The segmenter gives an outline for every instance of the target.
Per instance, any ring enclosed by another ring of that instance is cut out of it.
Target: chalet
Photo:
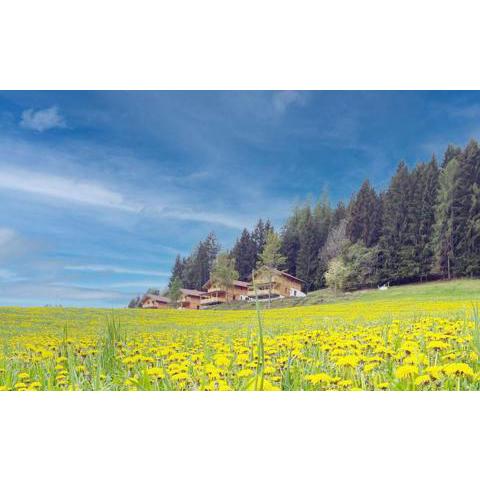
[[[306,295],[302,291],[302,287],[303,281],[283,271],[277,269],[264,266],[254,272],[252,281],[249,285],[248,292],[248,297],[254,300],[257,294],[259,299],[268,299],[270,294],[272,299],[290,297],[303,297]]]
[[[181,288],[181,297],[179,303],[180,308],[189,309],[199,309],[201,304],[201,300],[206,293],[198,290],[189,289]]]
[[[248,293],[248,283],[238,280],[233,282],[233,285],[227,289],[217,284],[210,279],[202,286],[206,291],[201,300],[201,306],[205,306],[214,305],[222,303],[226,303],[237,300],[243,300],[247,299]]]
[[[168,308],[170,305],[170,299],[159,295],[147,294],[142,297],[138,306],[141,308],[149,309],[153,309]]]

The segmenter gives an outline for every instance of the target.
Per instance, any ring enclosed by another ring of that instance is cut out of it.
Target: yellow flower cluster
[[[117,310],[112,321],[111,313],[100,309],[0,308],[0,337],[3,343],[0,352],[0,390],[318,390],[478,390],[480,386],[478,328],[462,302],[399,302],[362,302],[267,310],[263,312],[264,339],[263,350],[259,348],[256,313],[252,311],[164,311]]]

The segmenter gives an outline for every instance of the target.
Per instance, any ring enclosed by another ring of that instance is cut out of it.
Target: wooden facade
[[[271,298],[297,297],[302,297],[306,295],[302,292],[302,281],[294,276],[276,269],[267,267],[262,267],[254,272],[253,278],[248,290],[248,296],[251,298],[255,298],[257,294],[259,299],[265,299],[271,296]]]
[[[140,308],[151,309],[170,308],[170,298],[164,297],[157,295],[147,294],[142,297],[142,298],[139,304]]]
[[[180,308],[189,309],[199,309],[201,304],[201,298],[207,293],[198,290],[186,289],[181,288],[181,292],[182,294],[179,303]]]
[[[203,287],[206,291],[201,300],[201,306],[208,306],[223,303],[227,303],[238,300],[246,299],[248,295],[248,283],[238,280],[233,282],[232,287],[227,289],[217,284],[210,279]]]

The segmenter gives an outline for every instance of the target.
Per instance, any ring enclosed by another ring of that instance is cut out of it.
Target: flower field
[[[261,311],[261,325],[255,311],[210,311],[70,309],[56,308],[0,308],[0,390],[341,390],[478,390],[480,386],[480,323],[474,303],[463,300],[449,301],[364,301]]]

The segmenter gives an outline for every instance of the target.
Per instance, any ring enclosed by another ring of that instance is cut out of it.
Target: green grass
[[[480,301],[480,280],[474,279],[461,279],[461,280],[425,282],[391,287],[387,290],[369,289],[360,290],[353,292],[339,292],[335,295],[331,289],[327,288],[311,292],[306,297],[300,298],[288,298],[272,301],[272,307],[276,308],[350,302],[383,301],[411,300],[416,301],[439,300],[463,300]],[[231,304],[215,306],[215,310],[234,309],[254,309],[256,305],[252,302],[235,302]]]

